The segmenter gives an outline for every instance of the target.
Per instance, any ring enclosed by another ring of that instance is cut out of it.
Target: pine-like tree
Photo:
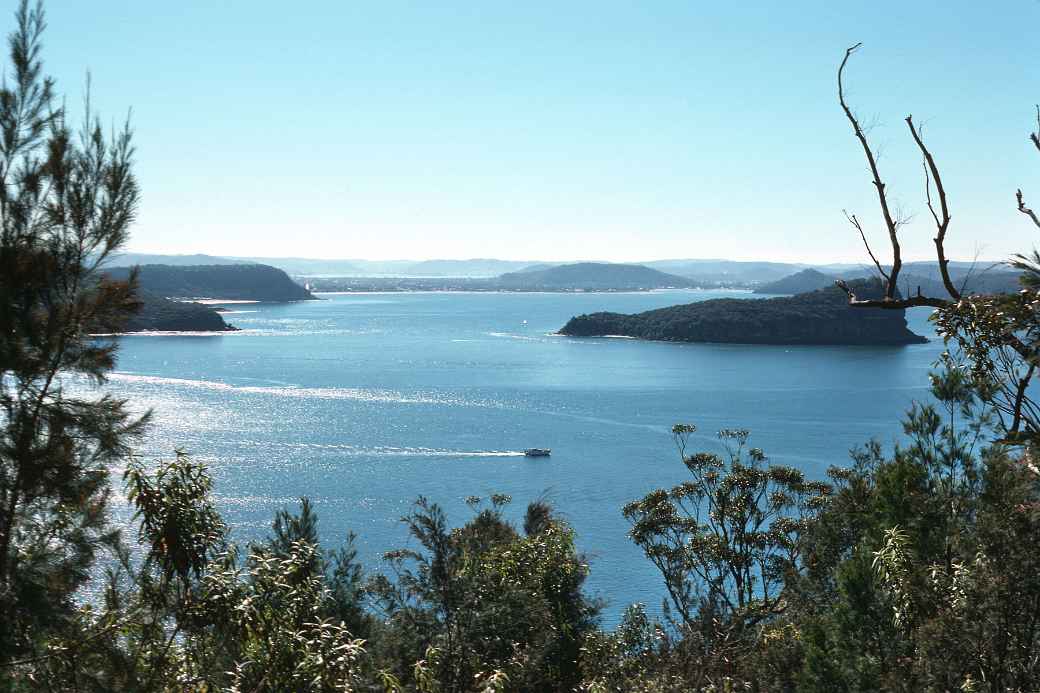
[[[42,6],[22,0],[16,12],[16,28],[8,39],[10,63],[0,90],[0,614],[0,661],[34,656],[49,634],[65,628],[75,614],[74,594],[86,580],[98,549],[118,539],[107,519],[110,464],[128,454],[128,443],[142,431],[148,417],[133,417],[124,401],[95,391],[115,364],[116,342],[92,337],[92,333],[115,333],[136,307],[134,278],[124,282],[107,281],[99,271],[106,259],[125,242],[137,208],[138,190],[132,171],[133,149],[128,125],[106,137],[87,97],[84,125],[74,133],[67,124],[64,106],[55,96],[54,81],[44,75],[40,55],[45,20]]]

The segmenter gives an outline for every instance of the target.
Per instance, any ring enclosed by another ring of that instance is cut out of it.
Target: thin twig
[[[898,277],[902,264],[900,247],[897,235],[898,229],[898,224],[891,214],[887,198],[886,187],[881,179],[874,153],[871,149],[860,123],[845,101],[843,78],[845,68],[850,57],[862,44],[858,43],[847,49],[838,71],[838,92],[840,105],[853,128],[854,133],[863,148],[873,179],[873,183],[877,191],[880,205],[892,248],[893,258],[891,270],[887,282],[885,296],[887,300],[891,301],[895,299]]]
[[[867,252],[881,276],[886,280],[886,282],[890,281],[889,276],[884,270],[882,266],[874,254],[865,235],[863,228],[856,215],[849,215],[847,211],[842,210],[848,221],[858,230]]]

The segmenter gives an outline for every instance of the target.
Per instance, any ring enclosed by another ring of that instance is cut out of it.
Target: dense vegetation
[[[269,266],[254,264],[227,264],[198,266],[140,265],[136,269],[115,267],[105,271],[115,280],[126,280],[132,271],[136,271],[138,282],[142,289],[166,298],[204,298],[230,300],[249,300],[278,302],[314,299],[309,291],[292,281],[284,271]]]
[[[212,307],[196,303],[170,300],[141,289],[136,294],[141,304],[139,310],[127,319],[124,330],[128,332],[155,331],[194,331],[217,332],[236,329],[227,324],[221,315]]]
[[[609,335],[668,341],[780,344],[857,344],[898,345],[926,341],[907,328],[903,311],[857,310],[850,307],[844,293],[836,286],[812,292],[789,297],[765,299],[715,299],[653,310],[631,315],[605,312],[578,316],[572,319],[560,330],[561,334],[580,337]],[[863,295],[880,294],[880,284],[863,280],[856,285]]]
[[[435,502],[420,497],[404,521],[414,540],[412,548],[388,552],[384,574],[361,567],[349,536],[333,551],[318,544],[317,517],[306,500],[275,515],[268,538],[243,547],[232,542],[215,504],[207,468],[181,453],[154,463],[131,455],[131,447],[150,423],[111,395],[81,396],[68,382],[102,384],[114,365],[116,342],[90,338],[90,329],[120,330],[139,305],[134,272],[121,282],[101,271],[106,257],[123,245],[138,204],[128,129],[108,140],[92,115],[75,138],[38,60],[43,14],[22,2],[12,38],[10,80],[0,87],[0,558],[0,691],[481,691],[1034,691],[1040,683],[1040,474],[1036,462],[1037,430],[1025,414],[1009,419],[997,395],[1010,377],[1002,362],[986,359],[1013,339],[1031,350],[1037,344],[1040,256],[1018,262],[1025,275],[1022,293],[940,307],[937,322],[953,347],[931,380],[931,400],[907,411],[902,445],[888,452],[870,441],[824,479],[808,479],[796,469],[772,464],[744,430],[721,431],[716,450],[690,450],[691,424],[672,429],[687,481],[643,496],[619,509],[631,523],[630,536],[659,571],[668,596],[660,623],[634,605],[612,632],[598,626],[599,605],[582,591],[591,566],[575,548],[573,532],[549,504],[529,503],[521,528],[504,521],[505,495],[469,499],[473,517],[455,528]],[[133,517],[127,529],[111,524],[111,469],[118,464]]]

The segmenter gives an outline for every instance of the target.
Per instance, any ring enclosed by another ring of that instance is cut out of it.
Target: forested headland
[[[142,289],[167,298],[192,299],[247,300],[270,302],[282,302],[315,299],[310,292],[295,282],[282,270],[263,264],[230,264],[177,266],[160,264],[110,268],[105,271],[113,280],[126,280],[133,274]]]
[[[132,277],[137,287],[136,296],[139,306],[123,327],[126,332],[218,332],[235,330],[213,306],[194,302],[202,299],[226,301],[284,302],[315,299],[309,290],[292,281],[284,271],[267,265],[226,263],[213,265],[166,265],[158,264],[104,267],[103,271],[108,280],[127,281]]]

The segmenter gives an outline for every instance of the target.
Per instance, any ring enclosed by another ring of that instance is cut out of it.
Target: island
[[[573,317],[558,333],[562,335],[578,337],[621,336],[652,340],[686,342],[796,345],[901,345],[924,343],[928,339],[909,331],[903,310],[851,308],[845,293],[835,285],[790,297],[763,299],[716,299],[680,305],[634,314],[601,312]],[[875,280],[856,280],[848,284],[860,298],[881,297],[881,283]]]

